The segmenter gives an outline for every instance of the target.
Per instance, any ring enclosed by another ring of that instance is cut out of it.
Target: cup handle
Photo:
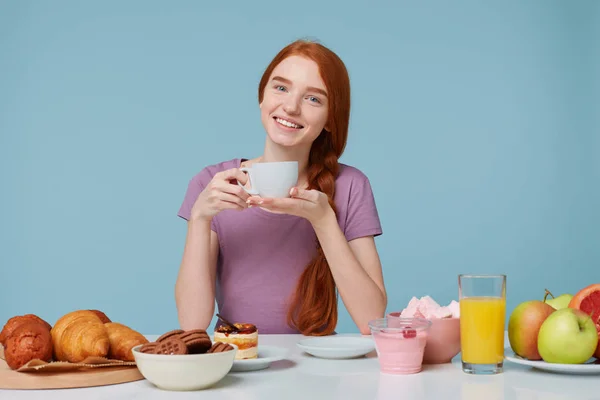
[[[245,190],[248,194],[253,195],[258,195],[259,193],[254,189],[253,185],[252,176],[252,172],[251,168],[248,168],[244,167],[239,169],[243,172],[247,172],[249,183],[250,181],[251,189],[248,189],[238,181],[237,182],[240,187]]]

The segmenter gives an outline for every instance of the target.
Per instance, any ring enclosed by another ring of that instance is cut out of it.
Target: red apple
[[[538,333],[543,323],[549,315],[556,311],[553,307],[542,301],[538,300],[531,300],[519,304],[513,311],[509,319],[508,328],[508,336],[510,345],[513,351],[518,355],[529,360],[541,360],[542,358],[538,350]]]

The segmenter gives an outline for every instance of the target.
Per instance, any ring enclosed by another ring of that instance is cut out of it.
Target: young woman
[[[337,162],[346,145],[350,113],[350,83],[345,65],[335,53],[317,42],[295,41],[281,50],[266,69],[258,86],[258,100],[266,137],[263,155],[253,159],[237,158],[206,167],[191,179],[178,215],[188,221],[186,242],[175,290],[179,321],[182,329],[207,329],[214,314],[215,298],[221,315],[231,322],[255,323],[261,333],[301,333],[305,335],[326,335],[334,333],[337,322],[337,292],[362,335],[369,334],[368,321],[383,316],[387,302],[380,262],[373,237],[382,233],[374,198],[368,178],[356,168]],[[257,163],[297,160],[299,169],[298,184],[290,192],[290,198],[263,198],[248,195],[237,183],[248,185],[247,175],[239,170]]]

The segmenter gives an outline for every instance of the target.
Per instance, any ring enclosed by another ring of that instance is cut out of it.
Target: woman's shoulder
[[[365,236],[377,236],[382,234],[382,231],[376,204],[374,192],[367,174],[363,171],[356,167],[344,164],[341,164],[336,184],[335,200],[337,207],[338,219],[345,235],[348,241]]]
[[[365,172],[357,167],[340,163],[340,169],[336,181],[336,197],[343,202],[348,201],[353,198],[358,199],[365,197],[373,197],[373,190],[370,179]]]
[[[336,185],[351,185],[354,183],[358,183],[362,184],[369,183],[369,179],[365,172],[364,172],[357,167],[346,164],[341,163],[339,164],[340,168],[336,180]]]

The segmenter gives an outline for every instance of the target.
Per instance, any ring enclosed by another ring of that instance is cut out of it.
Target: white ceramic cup
[[[298,179],[298,165],[297,161],[286,161],[284,162],[263,162],[257,163],[249,168],[241,168],[240,171],[247,172],[251,189],[246,189],[239,181],[238,183],[246,192],[252,195],[258,195],[262,197],[277,198],[289,197],[289,193],[292,187],[296,186]]]

